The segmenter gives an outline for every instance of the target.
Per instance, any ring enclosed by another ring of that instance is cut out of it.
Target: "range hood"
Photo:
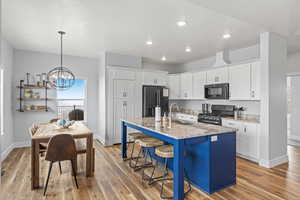
[[[229,52],[226,50],[219,52],[216,53],[216,60],[214,65],[212,66],[215,67],[220,67],[225,66],[229,64],[230,64],[229,57]]]

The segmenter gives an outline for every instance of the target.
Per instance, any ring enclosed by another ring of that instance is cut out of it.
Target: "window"
[[[2,68],[0,71],[0,132],[2,136],[4,133],[4,94],[3,96],[4,92],[4,85],[3,78],[4,78],[3,74],[4,72]]]
[[[76,113],[76,120],[82,120],[86,121],[86,80],[76,79],[74,85],[70,88],[66,90],[57,90],[56,95],[57,100],[57,104],[58,118],[63,119],[69,119],[69,115],[71,111],[71,113]]]

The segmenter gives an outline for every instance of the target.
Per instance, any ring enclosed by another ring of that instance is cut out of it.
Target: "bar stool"
[[[153,176],[158,165],[158,163],[157,161],[155,167],[154,167],[151,175],[150,178],[149,185],[157,181],[162,181],[161,189],[160,193],[160,197],[163,199],[173,199],[173,197],[171,196],[163,196],[163,191],[164,185],[166,180],[173,180],[173,178],[166,178],[168,174],[168,169],[167,167],[168,163],[168,159],[174,158],[174,154],[173,147],[172,145],[165,145],[155,148],[155,154],[160,157],[165,159],[164,168],[164,172],[162,176],[160,177],[153,177]],[[191,191],[191,187],[190,182],[187,176],[186,170],[184,168],[184,174],[187,180],[188,184],[188,190],[183,194],[185,195],[189,192]]]
[[[149,150],[150,148],[154,148],[160,146],[164,144],[164,142],[158,139],[151,137],[146,137],[144,138],[140,138],[136,140],[136,143],[141,146],[141,150],[140,150],[136,161],[135,170],[136,171],[140,169],[149,167],[153,167],[152,157],[150,152]],[[138,161],[140,157],[140,155],[142,151],[143,148],[145,150],[144,157],[144,164],[140,165],[142,166],[137,166]],[[147,157],[149,156],[151,160],[151,162],[147,162]],[[144,170],[143,172],[142,179],[144,179]]]
[[[130,156],[127,160],[129,160],[129,165],[131,168],[135,168],[136,165],[137,167],[137,161],[135,167],[132,163],[132,161],[137,159],[139,157],[133,157],[135,145],[136,142],[135,142],[137,139],[149,137],[149,136],[140,132],[135,132],[133,133],[128,133],[128,138],[133,141],[132,147],[131,151]]]

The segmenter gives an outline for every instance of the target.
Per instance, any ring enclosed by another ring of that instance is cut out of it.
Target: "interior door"
[[[131,80],[114,80],[114,133],[114,143],[120,143],[121,141],[121,119],[129,120],[135,118],[135,99],[134,101],[135,93],[135,81]],[[133,130],[129,128],[128,129],[128,133],[133,132]]]

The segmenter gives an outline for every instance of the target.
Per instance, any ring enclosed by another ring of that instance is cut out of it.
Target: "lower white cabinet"
[[[222,120],[222,126],[236,129],[236,149],[237,155],[253,161],[258,163],[259,157],[259,137],[258,137],[260,130],[260,125],[256,123],[253,123],[242,121],[223,119]]]

